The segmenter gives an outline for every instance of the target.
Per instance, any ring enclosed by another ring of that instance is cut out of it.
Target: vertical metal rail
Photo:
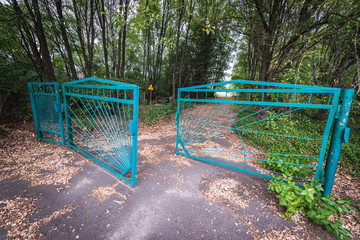
[[[63,105],[61,103],[60,92],[58,83],[55,84],[56,93],[56,97],[57,103],[55,108],[58,113],[59,121],[60,125],[61,137],[62,141],[62,145],[66,145],[65,133],[64,129],[63,114]]]
[[[28,84],[29,92],[31,103],[33,115],[35,128],[37,137],[39,139],[41,139],[41,136],[39,127],[39,123],[37,111],[35,100],[33,93],[33,83],[29,82]]]
[[[64,99],[65,117],[67,133],[67,136],[68,148],[71,149],[73,148],[72,145],[73,140],[72,127],[71,119],[69,113],[68,106],[70,105],[69,102],[69,97],[67,94],[67,89],[65,85],[63,85],[63,95]]]
[[[348,141],[350,129],[346,127],[348,120],[352,101],[354,93],[354,89],[342,89],[341,94],[340,101],[341,105],[339,107],[338,114],[334,117],[336,118],[334,126],[327,158],[326,162],[325,173],[325,179],[324,190],[323,195],[326,196],[331,194],[331,192],[339,160],[342,146],[342,143],[347,143]]]
[[[134,90],[134,96],[133,119],[132,129],[133,141],[132,151],[131,160],[131,166],[132,170],[131,175],[132,173],[131,180],[131,185],[134,186],[136,185],[137,162],[137,151],[138,131],[138,120],[139,100],[139,88],[137,85]]]

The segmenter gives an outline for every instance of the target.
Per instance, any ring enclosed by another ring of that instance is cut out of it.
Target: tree
[[[72,77],[73,79],[77,79],[77,75],[74,62],[73,59],[72,49],[71,49],[67,34],[67,32],[64,23],[65,20],[63,15],[62,4],[62,0],[56,0],[55,3],[58,16],[58,23],[59,23],[64,45],[67,52],[67,59],[69,63],[70,68]]]

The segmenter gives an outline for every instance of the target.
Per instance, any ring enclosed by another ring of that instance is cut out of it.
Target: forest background
[[[242,79],[345,88],[355,88],[355,94],[349,124],[352,129],[350,143],[347,147],[346,165],[351,165],[355,177],[360,175],[360,152],[358,148],[360,141],[360,46],[359,39],[360,5],[357,0],[274,0],[269,1],[251,0],[205,0],[199,1],[187,0],[0,0],[0,122],[26,121],[31,118],[30,100],[27,90],[27,82],[41,81],[48,82],[56,81],[62,83],[91,76],[139,85],[145,99],[149,100],[148,86],[152,83],[154,90],[152,97],[156,100],[176,99],[177,88],[232,79]],[[312,118],[322,118],[320,113]]]

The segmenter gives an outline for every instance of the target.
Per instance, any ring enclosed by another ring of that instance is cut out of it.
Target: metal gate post
[[[28,86],[31,102],[33,115],[35,127],[36,133],[38,139],[41,139],[40,131],[39,127],[39,123],[37,110],[33,93],[33,86],[31,82],[30,83],[29,81]]]
[[[134,186],[136,185],[136,181],[137,163],[137,153],[138,133],[138,119],[139,99],[139,88],[140,87],[136,86],[133,93],[134,104],[133,107],[133,126],[132,124],[133,145],[131,157],[131,166],[132,170],[131,175],[132,173],[131,180],[131,185]]]
[[[354,89],[342,89],[341,91],[340,104],[341,102],[340,108],[336,114],[335,118],[336,118],[332,135],[328,154],[326,162],[325,173],[325,179],[324,190],[323,195],[325,196],[330,195],[334,180],[336,172],[341,151],[342,143],[347,143],[349,135],[350,128],[346,127],[349,116],[351,105],[352,100],[354,92]]]
[[[73,138],[71,124],[71,119],[69,115],[68,108],[70,107],[69,104],[69,97],[67,94],[67,89],[65,85],[63,85],[63,94],[64,104],[65,114],[66,126],[67,132],[68,148],[70,149],[74,148],[72,146],[73,142]]]
[[[60,93],[59,86],[58,84],[55,84],[56,94],[57,92],[56,97],[57,103],[55,104],[59,107],[57,107],[59,118],[61,133],[62,145],[66,145],[65,134],[63,120],[63,105],[61,103]]]

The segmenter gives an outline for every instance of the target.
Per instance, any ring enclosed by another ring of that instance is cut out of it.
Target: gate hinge
[[[59,103],[55,103],[55,110],[57,113],[62,112],[63,112],[63,104]]]
[[[341,105],[337,105],[337,108],[335,114],[335,119],[338,119],[340,117],[341,113]]]
[[[136,123],[138,122],[131,120],[130,121],[129,125],[130,129],[129,132],[130,130],[130,135],[135,135],[137,132],[137,125]]]

